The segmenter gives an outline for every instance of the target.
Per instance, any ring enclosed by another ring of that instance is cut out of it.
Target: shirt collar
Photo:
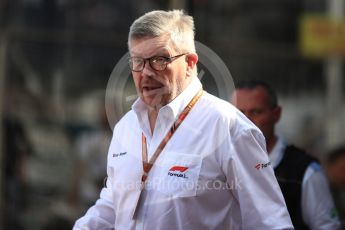
[[[286,145],[287,145],[285,141],[282,137],[278,137],[277,141],[275,145],[269,154],[269,158],[272,164],[273,168],[275,168],[278,166],[282,159],[284,154],[284,149],[285,151]]]
[[[200,81],[197,77],[193,77],[192,81],[186,89],[172,101],[167,105],[171,110],[173,114],[173,117],[177,117],[184,109],[192,99],[202,87],[202,85]]]

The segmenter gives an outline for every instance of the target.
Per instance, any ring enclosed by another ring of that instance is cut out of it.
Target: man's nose
[[[144,67],[142,71],[142,75],[148,76],[152,76],[154,74],[154,70],[152,68],[149,63],[149,60],[145,60]]]

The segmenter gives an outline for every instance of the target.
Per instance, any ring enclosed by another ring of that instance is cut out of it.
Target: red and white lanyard
[[[141,190],[136,203],[133,214],[133,219],[135,219],[137,214],[138,208],[140,206],[141,194],[142,189],[145,187],[145,183],[149,173],[152,167],[168,142],[171,138],[177,129],[181,124],[189,113],[196,103],[200,98],[202,95],[203,91],[202,89],[198,91],[198,92],[191,100],[181,113],[178,118],[171,127],[170,129],[157,148],[154,153],[150,160],[148,162],[147,145],[146,138],[142,132],[142,154],[143,170],[143,174],[141,180]]]
[[[162,151],[177,129],[179,127],[196,103],[200,98],[203,92],[202,88],[192,99],[189,103],[184,109],[181,113],[178,118],[171,127],[170,129],[157,148],[150,160],[148,161],[147,147],[146,138],[142,132],[142,154],[143,170],[143,174],[141,179],[143,184],[145,184],[145,182],[152,167]]]

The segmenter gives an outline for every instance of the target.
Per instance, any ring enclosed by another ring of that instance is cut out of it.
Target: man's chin
[[[153,109],[158,109],[166,105],[167,104],[169,103],[160,96],[152,97],[154,96],[147,97],[143,96],[142,99],[144,103],[148,106]]]

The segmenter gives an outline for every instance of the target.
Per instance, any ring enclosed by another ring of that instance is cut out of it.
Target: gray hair
[[[194,24],[193,17],[186,15],[182,10],[178,10],[166,11],[159,10],[155,11],[152,11],[145,14],[139,18],[134,21],[130,28],[128,40],[128,46],[130,46],[130,41],[133,39],[138,39],[146,37],[157,37],[165,35],[169,36],[176,51],[185,52],[196,52],[194,40]]]

